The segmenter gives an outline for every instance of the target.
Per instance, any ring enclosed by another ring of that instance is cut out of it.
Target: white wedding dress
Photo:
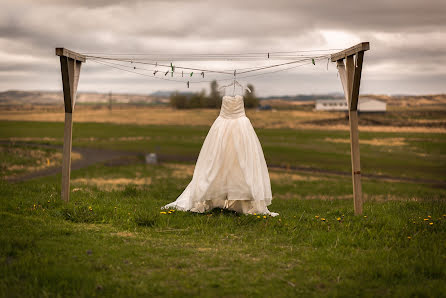
[[[249,119],[245,115],[243,96],[237,95],[235,97],[223,96],[220,114],[211,127],[200,152],[194,171],[192,180],[177,200],[166,205],[162,209],[172,208],[184,211],[198,212],[202,213],[217,207],[224,208],[247,214],[265,214],[273,216],[279,215],[268,210],[267,206],[271,204],[272,196],[269,174],[261,145]]]

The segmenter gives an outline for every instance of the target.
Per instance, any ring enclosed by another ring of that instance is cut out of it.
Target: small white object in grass
[[[147,164],[157,164],[157,157],[156,153],[150,153],[145,156],[146,165]]]

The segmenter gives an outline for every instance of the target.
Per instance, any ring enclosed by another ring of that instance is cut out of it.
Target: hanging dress
[[[264,214],[275,216],[279,213],[270,212],[267,207],[272,202],[272,195],[269,174],[261,145],[250,121],[245,114],[243,97],[238,95],[234,96],[223,96],[220,113],[208,132],[198,157],[192,179],[181,195],[173,202],[166,205],[162,209],[172,208],[177,210],[197,212],[202,213],[217,207],[227,209],[246,214]]]

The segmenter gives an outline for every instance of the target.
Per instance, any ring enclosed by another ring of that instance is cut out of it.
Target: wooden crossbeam
[[[354,46],[342,51],[336,53],[331,55],[331,62],[335,62],[339,60],[355,54],[362,51],[363,52],[369,50],[370,48],[369,42],[363,42]]]
[[[67,49],[65,48],[56,48],[55,52],[57,56],[61,56],[66,57],[82,62],[86,62],[86,57],[83,55]]]

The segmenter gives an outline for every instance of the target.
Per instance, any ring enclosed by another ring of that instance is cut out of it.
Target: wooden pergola
[[[351,157],[354,206],[355,214],[362,214],[363,209],[360,162],[360,157],[358,127],[358,101],[364,52],[370,49],[369,42],[363,42],[344,50],[331,55],[331,62],[336,62],[344,92],[348,105],[349,114]],[[73,120],[72,116],[74,109],[81,66],[87,60],[85,56],[64,48],[56,48],[56,55],[60,57],[62,79],[65,109],[64,142],[63,149],[62,174],[62,181],[61,196],[64,201],[69,202],[70,190],[71,155],[72,145],[72,126]]]

